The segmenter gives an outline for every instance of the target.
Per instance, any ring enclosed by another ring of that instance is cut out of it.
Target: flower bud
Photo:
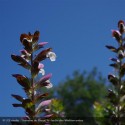
[[[120,32],[116,30],[112,30],[112,36],[120,43],[122,43],[121,34]]]
[[[120,20],[118,23],[118,27],[121,34],[123,34],[125,31],[125,24],[123,20]]]

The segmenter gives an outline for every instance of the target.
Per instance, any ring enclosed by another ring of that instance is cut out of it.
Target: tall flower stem
[[[109,65],[112,66],[117,72],[117,74],[116,75],[112,74],[109,74],[108,77],[109,80],[112,84],[114,88],[113,90],[109,90],[108,96],[110,103],[109,109],[108,107],[107,110],[109,114],[110,119],[112,123],[112,125],[123,125],[124,123],[123,119],[121,118],[125,117],[124,110],[125,112],[125,107],[124,103],[125,99],[125,86],[123,78],[124,78],[125,74],[125,61],[124,63],[125,55],[125,39],[124,35],[125,31],[125,25],[124,21],[120,20],[118,23],[118,26],[119,30],[114,30],[112,31],[112,35],[116,40],[118,43],[118,47],[110,46],[107,45],[106,47],[116,54],[116,58],[111,58],[111,62],[112,60],[114,63]]]
[[[34,104],[34,83],[33,70],[31,68],[31,84],[32,92],[31,99]],[[33,52],[31,55],[31,67],[33,67]],[[35,103],[34,106],[33,110],[34,114],[33,119],[34,121],[35,113]]]
[[[54,114],[49,114],[51,113],[44,109],[51,104],[52,100],[45,100],[45,98],[49,95],[48,93],[44,93],[38,92],[42,87],[51,88],[52,86],[52,82],[51,84],[50,79],[52,75],[51,73],[47,75],[45,75],[44,66],[45,65],[40,62],[48,58],[52,61],[55,61],[56,55],[56,54],[52,52],[52,48],[45,49],[40,52],[34,57],[34,52],[41,49],[42,48],[48,43],[46,42],[44,42],[38,43],[40,33],[41,32],[37,31],[33,34],[30,33],[26,34],[21,34],[20,39],[21,42],[24,48],[25,49],[21,50],[21,56],[13,54],[12,53],[11,58],[21,66],[29,71],[30,71],[29,77],[19,74],[13,74],[12,76],[16,78],[17,82],[22,86],[27,96],[26,98],[21,97],[23,96],[12,94],[12,98],[13,97],[21,103],[17,104],[18,103],[11,104],[15,107],[21,107],[25,109],[26,117],[26,118],[30,120],[30,119],[33,120],[33,124],[29,124],[32,125],[36,124],[35,123],[35,117],[39,116],[41,113],[45,113],[42,115],[45,117],[50,117]],[[38,80],[35,80],[35,79],[39,74],[40,73],[45,76],[41,76],[43,77]]]
[[[118,59],[120,60],[119,64],[119,68],[118,79],[118,89],[117,87],[118,100],[117,113],[118,121],[117,125],[121,125],[120,120],[120,97],[121,99],[120,93],[120,89],[122,82],[122,78],[120,72],[121,72],[122,64],[122,59]]]

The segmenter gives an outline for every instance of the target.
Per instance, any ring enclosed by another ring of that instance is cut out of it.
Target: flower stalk
[[[52,86],[52,82],[51,84],[50,79],[52,75],[51,73],[47,75],[44,75],[45,73],[44,68],[43,70],[44,65],[40,62],[48,58],[52,61],[55,61],[56,59],[56,55],[53,51],[52,53],[52,48],[45,49],[43,50],[35,56],[34,57],[34,53],[44,47],[47,43],[48,42],[44,42],[38,43],[40,33],[41,32],[37,31],[33,34],[29,33],[30,34],[21,34],[20,39],[21,42],[24,47],[24,50],[21,50],[21,54],[20,56],[12,54],[11,57],[11,58],[21,66],[26,69],[30,71],[30,77],[24,76],[26,75],[16,74],[11,75],[16,78],[17,82],[22,86],[27,96],[28,97],[24,98],[18,95],[12,94],[12,98],[13,97],[19,101],[21,102],[18,104],[13,104],[14,107],[23,107],[26,113],[26,118],[30,120],[30,119],[33,120],[33,124],[35,123],[35,119],[43,113],[45,115],[42,117],[46,118],[46,116],[48,116],[52,117],[53,115],[54,114],[49,114],[46,109],[50,104],[51,103],[51,99],[49,100],[45,100],[45,99],[48,95],[48,93],[38,93],[38,89],[41,89],[42,87],[51,88]],[[42,72],[42,73],[44,76],[39,80],[37,80],[37,76]]]
[[[113,87],[112,91],[110,88],[108,95],[107,96],[107,97],[110,103],[110,107],[106,108],[106,110],[108,113],[108,117],[110,118],[112,125],[122,125],[124,124],[124,120],[123,119],[125,116],[125,103],[124,105],[125,97],[125,82],[124,78],[125,74],[125,61],[124,63],[125,55],[125,40],[124,36],[125,32],[125,25],[124,21],[120,20],[118,23],[118,26],[119,30],[114,30],[112,31],[112,35],[116,40],[118,44],[118,47],[111,46],[107,45],[106,47],[110,50],[116,54],[116,58],[111,58],[111,61],[113,61],[113,63],[109,65],[112,66],[114,68],[117,73],[115,75],[113,74],[109,74],[108,76],[108,80],[112,83]]]

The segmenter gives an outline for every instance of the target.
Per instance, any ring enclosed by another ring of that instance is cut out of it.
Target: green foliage
[[[95,123],[94,118],[95,115],[93,114],[95,113],[94,110],[93,106],[95,102],[102,102],[102,100],[106,100],[105,99],[107,88],[105,84],[103,84],[107,81],[102,77],[101,73],[98,72],[96,68],[94,68],[91,72],[87,73],[85,70],[83,73],[78,72],[80,71],[76,71],[73,73],[73,77],[67,76],[66,80],[63,82],[62,82],[55,87],[53,91],[53,95],[57,96],[56,97],[61,99],[64,107],[64,111],[66,115],[66,117],[73,117],[71,118],[79,117],[83,119],[84,118],[93,117],[93,124]],[[102,116],[103,116],[102,110],[100,108],[100,110],[96,112],[100,113],[98,112],[102,113],[101,117]]]

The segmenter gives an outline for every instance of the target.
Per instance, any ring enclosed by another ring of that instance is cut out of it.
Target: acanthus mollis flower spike
[[[52,48],[49,48],[41,51],[38,55],[34,55],[34,52],[45,46],[48,42],[45,42],[37,43],[39,39],[40,33],[41,32],[37,31],[33,34],[30,33],[26,34],[21,34],[20,39],[20,40],[24,47],[24,50],[21,50],[21,56],[15,55],[11,55],[11,58],[20,65],[29,70],[30,72],[30,73],[29,77],[19,74],[13,74],[13,77],[15,77],[17,81],[23,88],[27,96],[26,99],[18,95],[16,95],[12,94],[12,98],[13,97],[22,103],[20,104],[13,104],[14,107],[20,107],[24,108],[25,112],[28,117],[34,121],[37,116],[41,113],[42,113],[46,112],[44,110],[51,102],[52,101],[43,99],[49,95],[48,93],[42,93],[37,91],[42,87],[50,88],[53,86],[51,82],[50,83],[50,79],[52,75],[51,73],[47,75],[45,75],[44,67],[45,66],[41,63],[40,62],[47,58],[50,58],[51,61],[55,61],[56,57],[56,55],[54,52],[50,52],[52,51]],[[42,73],[44,76],[39,80],[37,82],[35,78],[39,75],[37,74]],[[42,101],[40,100],[46,100],[44,101],[40,102]],[[34,125],[34,122],[30,123],[32,124],[33,123]],[[38,103],[41,102],[40,104]],[[45,115],[47,114],[42,114]],[[47,115],[49,115],[48,113]]]
[[[51,61],[55,61],[56,59],[56,54],[53,52],[48,52],[46,56],[48,59],[49,57]]]
[[[122,20],[121,19],[118,23],[118,27],[121,34],[123,34],[125,31],[125,22]]]
[[[118,30],[112,30],[112,35],[121,45],[122,41],[121,34]]]

